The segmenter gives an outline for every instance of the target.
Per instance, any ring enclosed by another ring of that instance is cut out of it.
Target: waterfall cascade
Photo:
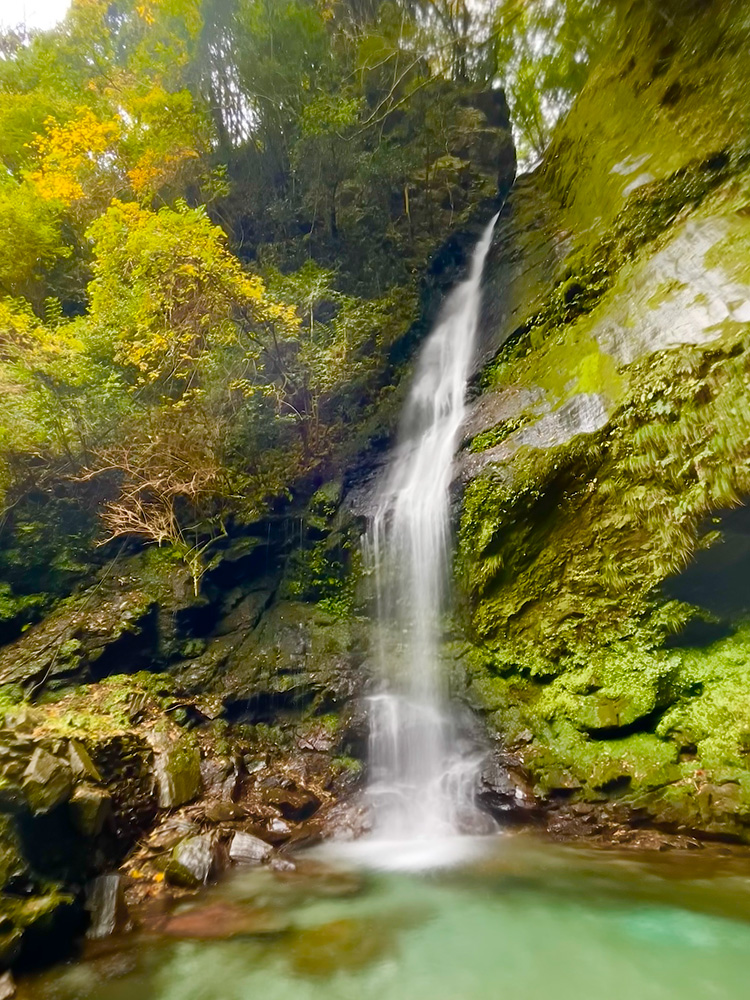
[[[375,635],[383,689],[370,699],[370,796],[374,812],[374,841],[413,845],[408,857],[429,864],[427,846],[445,843],[461,833],[476,832],[484,819],[473,805],[479,758],[459,751],[455,721],[449,709],[440,662],[441,619],[446,607],[450,552],[450,482],[458,434],[465,415],[466,386],[474,354],[481,303],[481,282],[485,259],[490,248],[496,215],[486,228],[473,253],[469,277],[451,292],[422,350],[405,409],[399,441],[378,491],[374,514],[365,541],[366,555],[375,581],[377,605]],[[390,860],[398,865],[399,851]]]

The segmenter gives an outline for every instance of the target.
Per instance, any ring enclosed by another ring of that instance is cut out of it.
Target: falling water
[[[482,270],[490,246],[496,216],[485,230],[473,254],[468,278],[451,292],[422,351],[404,413],[399,443],[377,494],[375,512],[366,539],[366,551],[376,584],[377,610],[376,636],[383,689],[370,700],[370,795],[374,812],[374,838],[382,842],[441,843],[463,832],[477,832],[478,814],[473,803],[479,760],[460,752],[455,723],[449,710],[440,663],[441,618],[446,605],[450,540],[449,488],[457,438],[464,417],[466,385],[474,353],[480,311]]]

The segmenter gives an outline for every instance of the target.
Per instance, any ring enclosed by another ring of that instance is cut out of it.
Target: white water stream
[[[469,275],[448,297],[420,355],[403,418],[399,442],[378,490],[375,511],[366,539],[366,553],[376,583],[377,619],[375,626],[382,690],[370,699],[370,797],[374,813],[373,849],[380,845],[385,862],[393,867],[420,867],[444,859],[446,848],[460,834],[481,832],[487,822],[473,804],[480,759],[461,752],[447,696],[440,656],[441,620],[446,607],[451,546],[449,489],[459,430],[465,415],[465,394],[475,349],[481,304],[481,279],[497,216],[489,223],[474,251]]]

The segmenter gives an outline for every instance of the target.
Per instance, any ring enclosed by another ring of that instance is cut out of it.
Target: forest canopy
[[[27,601],[29,588],[64,592],[90,542],[118,538],[170,545],[190,564],[197,588],[207,550],[231,520],[250,522],[319,471],[389,392],[389,352],[418,316],[419,279],[434,251],[484,200],[498,197],[498,153],[503,150],[507,93],[520,160],[529,164],[543,151],[555,122],[580,88],[611,16],[610,6],[589,0],[172,0],[74,0],[67,18],[52,32],[10,31],[0,37],[0,485],[3,595],[10,601]]]

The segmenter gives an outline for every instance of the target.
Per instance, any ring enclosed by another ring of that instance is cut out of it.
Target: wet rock
[[[186,888],[196,888],[206,883],[219,867],[219,853],[217,843],[211,835],[204,834],[187,838],[177,845],[165,870],[165,877],[171,884]]]
[[[301,749],[323,752],[329,752],[335,748],[340,740],[340,734],[320,722],[314,722],[302,730],[297,737],[297,746]]]
[[[162,933],[167,936],[179,938],[209,940],[223,940],[244,936],[257,936],[274,935],[285,932],[290,927],[288,918],[278,911],[265,907],[249,907],[229,902],[217,902],[208,905],[191,909],[173,916],[163,928]]]
[[[268,863],[269,867],[273,870],[279,872],[295,872],[297,867],[295,863],[288,858],[285,858],[279,855],[272,855]]]
[[[311,791],[304,789],[293,789],[277,787],[268,789],[264,795],[265,801],[277,807],[285,819],[299,822],[309,818],[320,806],[320,799]]]
[[[112,800],[110,795],[106,790],[88,785],[80,785],[75,788],[70,800],[70,809],[72,822],[76,829],[86,837],[96,837],[103,831],[107,822],[112,816]]]
[[[530,424],[512,433],[501,443],[475,454],[464,453],[455,472],[464,479],[471,479],[481,474],[488,466],[509,461],[522,448],[554,448],[569,442],[579,435],[592,434],[606,426],[609,419],[609,412],[604,397],[597,393],[577,394],[558,409],[539,417],[529,417]]]
[[[286,841],[286,845],[309,846],[318,843],[323,839],[324,829],[324,825],[317,816],[312,819],[295,825],[290,836]]]
[[[40,747],[37,747],[23,776],[23,791],[30,809],[35,814],[47,813],[66,800],[70,795],[73,785],[73,781],[71,769],[67,762],[55,757]]]
[[[482,770],[478,798],[481,805],[494,815],[500,815],[506,818],[513,812],[520,811],[522,819],[529,819],[529,813],[537,807],[536,799],[528,782],[519,769],[497,757],[493,757],[486,762]]]
[[[154,770],[157,782],[158,796],[158,803],[161,808],[175,808],[194,799],[200,792],[202,786],[199,749],[191,737],[185,734],[176,738],[174,734],[164,732],[154,736],[152,742],[155,751]]]
[[[87,750],[83,744],[77,740],[73,739],[69,741],[68,753],[70,766],[74,777],[101,783],[103,779],[97,768],[95,767]]]
[[[27,874],[28,865],[24,858],[22,846],[16,823],[12,817],[5,815],[0,815],[0,887],[6,886],[11,881]]]
[[[345,801],[337,802],[326,808],[319,817],[321,836],[325,839],[330,839],[342,841],[352,841],[357,839],[370,831],[372,827],[372,815],[369,806],[358,798],[351,801]]]
[[[86,936],[92,939],[99,939],[109,936],[117,930],[124,929],[128,923],[128,914],[125,902],[122,878],[117,874],[109,874],[97,877],[90,883],[87,889],[85,906],[90,915],[91,922]]]
[[[292,834],[292,826],[285,820],[276,817],[271,819],[267,825],[267,832],[270,840],[274,843],[282,843],[288,840]]]
[[[273,853],[272,846],[259,838],[250,834],[242,832],[237,832],[232,839],[229,849],[229,856],[232,861],[243,864],[259,864],[270,858]]]
[[[212,803],[206,807],[204,815],[207,821],[216,824],[226,822],[235,822],[244,819],[247,815],[247,810],[242,806],[236,803],[225,801],[220,801]]]
[[[239,791],[240,779],[238,768],[235,762],[228,758],[206,758],[200,762],[200,769],[203,788],[206,795],[212,798],[223,800],[232,800]]]

